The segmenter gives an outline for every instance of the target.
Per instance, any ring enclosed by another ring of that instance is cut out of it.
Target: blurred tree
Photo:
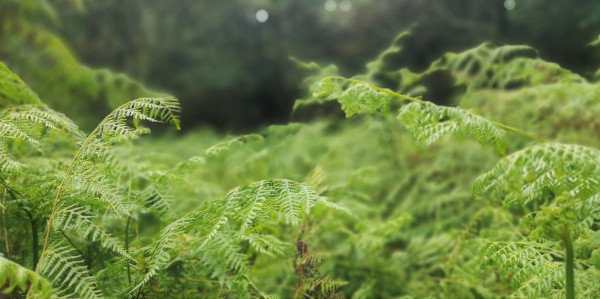
[[[513,43],[530,44],[539,50],[543,58],[554,61],[585,75],[594,74],[600,59],[597,49],[587,46],[597,35],[600,27],[600,2],[592,0],[498,0],[488,1],[466,0],[303,0],[233,0],[224,2],[189,0],[172,1],[162,0],[107,0],[87,2],[84,11],[72,5],[59,5],[59,22],[49,23],[52,29],[61,32],[86,62],[94,66],[108,66],[124,72],[155,87],[169,91],[182,99],[184,110],[183,120],[185,127],[198,123],[208,123],[227,129],[245,130],[260,124],[287,121],[292,103],[299,95],[298,83],[305,74],[295,68],[288,56],[337,64],[342,74],[362,72],[366,61],[371,60],[401,31],[411,27],[412,35],[404,40],[401,55],[386,57],[390,69],[405,67],[413,71],[423,71],[438,57],[448,51],[462,51],[486,41],[502,44]],[[268,17],[262,24],[255,17],[260,8],[266,10]]]
[[[53,108],[66,114],[84,128],[89,128],[96,124],[104,115],[120,104],[137,97],[158,95],[158,93],[147,89],[139,83],[122,74],[116,74],[105,69],[91,69],[81,64],[69,48],[55,33],[52,29],[60,20],[56,11],[57,6],[62,9],[69,7],[80,12],[84,4],[78,0],[58,0],[54,1],[38,0],[8,0],[0,2],[0,60],[6,62],[9,67],[30,83],[33,90],[44,96],[42,100]]]

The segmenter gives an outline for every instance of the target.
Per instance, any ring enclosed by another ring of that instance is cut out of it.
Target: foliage
[[[599,158],[597,83],[539,58],[531,47],[482,45],[462,53],[448,53],[422,72],[387,64],[403,51],[402,42],[411,36],[405,32],[362,73],[350,78],[339,77],[339,68],[295,61],[314,73],[304,81],[305,98],[296,103],[296,114],[312,109],[315,115],[300,115],[311,122],[272,126],[250,135],[227,136],[208,130],[197,130],[181,136],[170,133],[142,139],[157,122],[180,128],[180,103],[173,97],[143,97],[118,105],[86,135],[67,117],[47,107],[27,85],[4,65],[0,65],[0,260],[0,290],[14,297],[216,298],[290,297],[295,298],[574,298],[596,298],[600,292],[600,236],[598,229]],[[347,116],[346,120],[317,111],[322,108]]]

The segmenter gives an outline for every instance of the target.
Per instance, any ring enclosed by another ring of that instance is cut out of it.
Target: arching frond
[[[387,89],[381,88],[365,82],[337,77],[328,77],[316,83],[314,97],[325,101],[337,100],[348,117],[358,114],[372,114],[376,112],[387,114],[397,106],[400,110],[398,117],[411,132],[417,141],[430,144],[450,133],[457,133],[465,137],[473,139],[484,145],[493,145],[499,154],[504,154],[506,146],[506,134],[505,127],[479,116],[459,108],[439,106],[429,102],[399,94]],[[408,101],[408,104],[400,105],[401,101]]]
[[[506,146],[506,131],[488,120],[480,116],[472,114],[464,110],[458,108],[438,106],[429,102],[413,102],[402,107],[398,117],[410,131],[415,139],[428,145],[434,143],[442,137],[450,133],[456,133],[465,137],[474,139],[484,145],[492,145],[499,153],[504,154]]]
[[[37,269],[39,273],[50,280],[54,287],[56,295],[65,297],[88,298],[101,298],[102,294],[98,288],[96,282],[89,272],[85,264],[73,249],[68,246],[59,244],[53,244],[45,250],[43,255],[39,262]]]
[[[372,114],[376,112],[389,113],[396,97],[382,89],[376,87],[369,83],[360,81],[346,79],[338,77],[326,77],[313,86],[313,97],[324,101],[329,100],[337,100],[340,104],[347,117],[351,117],[357,114]]]
[[[92,222],[93,215],[87,208],[75,205],[69,205],[71,206],[61,207],[57,213],[54,226],[59,230],[70,230],[81,238],[85,240],[100,241],[101,246],[121,255],[125,257],[131,258],[123,246],[121,241],[105,232],[104,230]]]

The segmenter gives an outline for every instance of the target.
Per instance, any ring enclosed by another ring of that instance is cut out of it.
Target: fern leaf
[[[243,235],[248,229],[259,227],[274,216],[283,219],[287,224],[297,225],[301,217],[306,214],[316,205],[323,205],[334,209],[348,212],[348,210],[329,201],[324,197],[318,195],[314,190],[303,184],[292,181],[281,179],[261,181],[242,187],[232,190],[227,196],[225,200],[228,211],[235,219],[239,220],[241,224],[240,231]]]
[[[376,112],[389,113],[395,98],[392,94],[385,92],[386,90],[376,87],[366,82],[352,80],[336,77],[327,77],[316,84],[313,89],[313,97],[325,100],[337,100],[348,118],[358,114],[372,114]]]
[[[91,213],[87,208],[75,205],[71,205],[66,207],[60,208],[55,219],[55,228],[61,230],[70,230],[76,233],[80,238],[85,240],[100,241],[103,248],[106,248],[127,258],[132,259],[127,252],[124,247],[118,239],[108,234],[102,229],[92,222],[92,217]]]
[[[43,299],[52,297],[52,286],[48,280],[37,273],[7,259],[0,255],[0,293],[7,295],[13,294],[16,290],[20,290],[23,294],[28,292],[31,297]]]
[[[505,130],[486,119],[482,117],[458,108],[438,106],[432,103],[426,102],[413,102],[402,107],[399,114],[399,118],[412,134],[415,139],[428,145],[438,140],[442,137],[450,133],[457,133],[465,137],[474,139],[484,145],[493,145],[499,154],[505,154],[506,144],[506,134]]]
[[[487,192],[491,192],[503,199],[505,206],[524,205],[533,202],[546,202],[552,197],[565,196],[581,200],[587,199],[600,191],[600,182],[597,178],[600,171],[600,151],[585,146],[560,144],[541,144],[524,149],[504,158],[490,171],[484,174],[477,179],[473,187],[473,193],[480,197]]]
[[[87,298],[101,298],[102,294],[98,288],[94,279],[89,273],[84,263],[74,250],[68,246],[57,244],[53,244],[45,251],[40,260],[37,268],[39,273],[51,281],[55,289],[55,293],[60,296],[68,297]]]

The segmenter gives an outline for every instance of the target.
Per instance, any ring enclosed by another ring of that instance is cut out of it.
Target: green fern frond
[[[51,281],[55,290],[55,295],[62,297],[93,298],[101,298],[103,293],[98,289],[95,279],[90,275],[84,262],[71,247],[59,244],[53,244],[45,250],[43,255],[39,262],[37,269],[39,273]]]
[[[387,114],[395,108],[400,108],[398,117],[411,132],[417,141],[430,144],[451,133],[456,133],[465,137],[473,139],[484,145],[493,145],[499,154],[504,155],[506,148],[506,139],[507,131],[527,136],[529,138],[533,137],[514,128],[499,124],[482,117],[459,108],[439,106],[429,102],[394,92],[388,89],[378,87],[366,82],[338,77],[326,77],[314,86],[315,91],[313,97],[326,101],[337,100],[348,117],[358,114],[372,114],[376,112]]]
[[[481,144],[494,146],[497,152],[501,154],[505,154],[506,144],[506,134],[505,130],[486,119],[482,117],[458,108],[438,106],[429,102],[412,102],[402,107],[399,113],[399,118],[412,134],[415,139],[428,145],[434,143],[442,137],[450,133],[455,133],[468,138],[473,138]]]
[[[171,261],[171,256],[168,251],[173,248],[176,240],[184,232],[188,229],[195,219],[195,214],[191,213],[171,223],[161,230],[155,241],[151,245],[141,249],[140,252],[147,255],[144,265],[143,271],[140,277],[136,282],[135,286],[129,291],[130,295],[138,291],[143,287],[160,271],[166,268]]]
[[[121,241],[105,232],[104,230],[92,222],[92,214],[87,208],[76,205],[69,205],[71,206],[61,207],[57,213],[54,226],[59,230],[68,230],[73,232],[78,235],[81,239],[85,240],[100,241],[101,246],[130,259],[132,259],[127,252],[121,242]]]
[[[481,249],[481,254],[487,262],[492,263],[499,271],[501,275],[509,277],[515,290],[514,296],[535,297],[542,297],[546,296],[555,288],[561,288],[564,281],[564,266],[562,263],[555,261],[555,256],[562,257],[562,254],[557,250],[546,247],[549,245],[523,241],[524,242],[495,242],[489,243]]]
[[[57,131],[65,133],[65,135],[78,137],[80,134],[76,125],[62,114],[53,111],[43,106],[26,105],[14,106],[0,110],[0,169],[8,173],[12,173],[23,169],[26,165],[15,160],[8,149],[11,144],[22,142],[36,149],[40,150],[40,141],[45,134],[49,131]]]
[[[226,212],[240,222],[240,231],[243,235],[249,230],[260,227],[267,221],[273,218],[273,217],[283,219],[285,223],[296,225],[298,224],[302,216],[308,213],[315,205],[323,205],[338,210],[348,212],[348,210],[334,203],[329,201],[324,197],[319,195],[311,188],[303,184],[288,180],[282,179],[275,179],[256,182],[241,188],[236,188],[230,192],[225,199]]]
[[[600,190],[600,182],[597,178],[600,171],[600,151],[585,146],[560,144],[541,144],[524,149],[504,158],[496,165],[494,169],[484,174],[477,179],[473,187],[474,194],[481,197],[484,193],[491,192],[501,198],[505,206],[523,206],[533,202],[542,203],[563,196],[581,201],[589,198]]]
[[[196,240],[197,248],[192,252],[203,253],[202,259],[204,264],[212,270],[212,274],[225,280],[224,274],[232,271],[241,272],[245,267],[246,256],[240,253],[239,242],[246,241],[259,253],[277,253],[282,251],[282,243],[273,237],[260,235],[261,228],[268,222],[277,221],[297,225],[302,217],[317,205],[323,205],[337,210],[346,211],[346,209],[328,201],[306,185],[292,181],[280,179],[261,181],[243,187],[232,189],[224,199],[208,203],[199,210],[182,217],[165,227],[152,245],[143,249],[146,256],[145,268],[143,273],[130,294],[140,289],[162,270],[168,266],[172,259],[169,251],[174,248],[174,244],[187,230],[194,229],[200,232],[201,237]],[[224,229],[227,227],[236,227],[236,230]],[[213,255],[211,259],[208,255],[211,251]],[[222,255],[224,251],[228,255]]]
[[[253,249],[259,254],[276,255],[282,255],[287,248],[289,248],[288,244],[271,235],[251,234],[242,236],[242,239],[248,242]]]
[[[17,290],[19,290],[23,293],[28,293],[33,298],[45,299],[51,297],[52,293],[52,286],[48,280],[37,273],[7,259],[0,255],[0,293],[8,296],[12,294]]]
[[[313,88],[313,97],[317,99],[328,100],[337,100],[348,118],[358,114],[372,114],[378,112],[386,113],[390,112],[391,107],[396,97],[392,94],[383,89],[376,87],[370,83],[359,81],[346,79],[338,77],[327,77],[316,84]]]
[[[206,270],[209,272],[209,277],[216,279],[223,284],[223,283],[231,285],[232,284],[227,282],[233,277],[246,272],[247,268],[248,256],[242,252],[242,248],[237,237],[230,233],[222,233],[220,232],[213,236],[208,244],[203,247],[200,257],[201,262]]]

